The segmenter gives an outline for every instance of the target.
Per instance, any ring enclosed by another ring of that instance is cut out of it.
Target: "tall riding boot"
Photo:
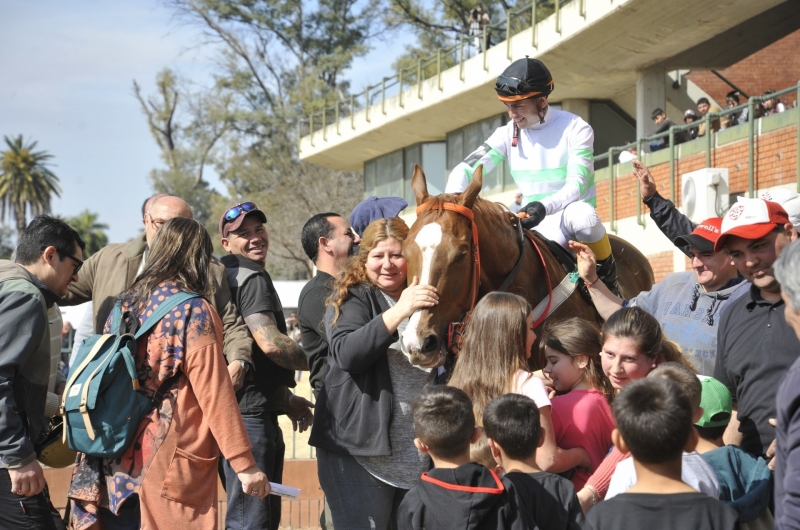
[[[609,256],[604,259],[598,259],[597,261],[596,272],[599,279],[605,284],[607,288],[617,296],[621,297],[619,285],[617,281],[617,276],[616,265],[613,254],[609,254]]]

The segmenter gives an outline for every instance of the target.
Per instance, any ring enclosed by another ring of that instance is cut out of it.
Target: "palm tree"
[[[57,178],[45,164],[53,156],[43,151],[34,152],[37,142],[24,143],[22,134],[14,139],[4,138],[9,149],[2,152],[0,180],[0,219],[7,215],[15,220],[18,237],[23,234],[27,225],[26,212],[29,208],[32,215],[49,214],[51,210],[51,193],[60,196],[61,189]]]
[[[85,258],[98,251],[108,244],[108,238],[105,231],[109,228],[107,224],[97,222],[99,214],[91,212],[87,209],[78,214],[77,216],[64,219],[66,223],[76,230],[86,243],[86,248],[83,254]]]

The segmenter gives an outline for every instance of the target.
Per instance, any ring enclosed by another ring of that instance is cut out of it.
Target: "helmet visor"
[[[504,93],[519,95],[528,93],[533,91],[533,86],[526,81],[521,79],[500,75],[496,81],[496,90],[506,92]]]

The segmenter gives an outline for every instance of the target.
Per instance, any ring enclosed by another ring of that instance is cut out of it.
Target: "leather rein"
[[[471,283],[470,302],[469,309],[462,320],[458,322],[451,322],[448,326],[448,333],[446,344],[448,350],[458,354],[465,327],[477,302],[478,291],[480,286],[481,263],[479,248],[479,239],[477,226],[472,209],[464,206],[452,203],[428,203],[417,207],[415,212],[418,217],[426,211],[442,209],[452,211],[470,220],[472,235],[473,263],[473,279]],[[548,315],[552,299],[553,288],[547,263],[539,246],[531,234],[522,230],[521,219],[517,219],[519,256],[514,267],[501,285],[497,290],[502,292],[508,288],[515,278],[521,268],[524,256],[524,241],[526,236],[538,253],[546,274],[548,289],[548,300],[546,308],[542,315],[533,324],[534,328],[538,327]]]

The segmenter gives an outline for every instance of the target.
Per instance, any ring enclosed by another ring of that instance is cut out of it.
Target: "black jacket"
[[[453,469],[436,468],[422,475],[421,479],[405,496],[398,510],[398,529],[403,530],[479,530],[521,530],[538,528],[531,517],[521,508],[514,485],[506,479],[502,479],[484,466],[470,462]]]
[[[351,287],[347,299],[341,304],[339,318],[333,323],[334,311],[331,305],[326,312],[325,319],[329,345],[328,369],[316,403],[314,420],[309,445],[340,453],[361,456],[391,455],[389,429],[392,418],[392,386],[386,353],[389,346],[398,339],[398,333],[389,334],[380,314],[389,308],[386,300],[377,288],[363,285]]]

